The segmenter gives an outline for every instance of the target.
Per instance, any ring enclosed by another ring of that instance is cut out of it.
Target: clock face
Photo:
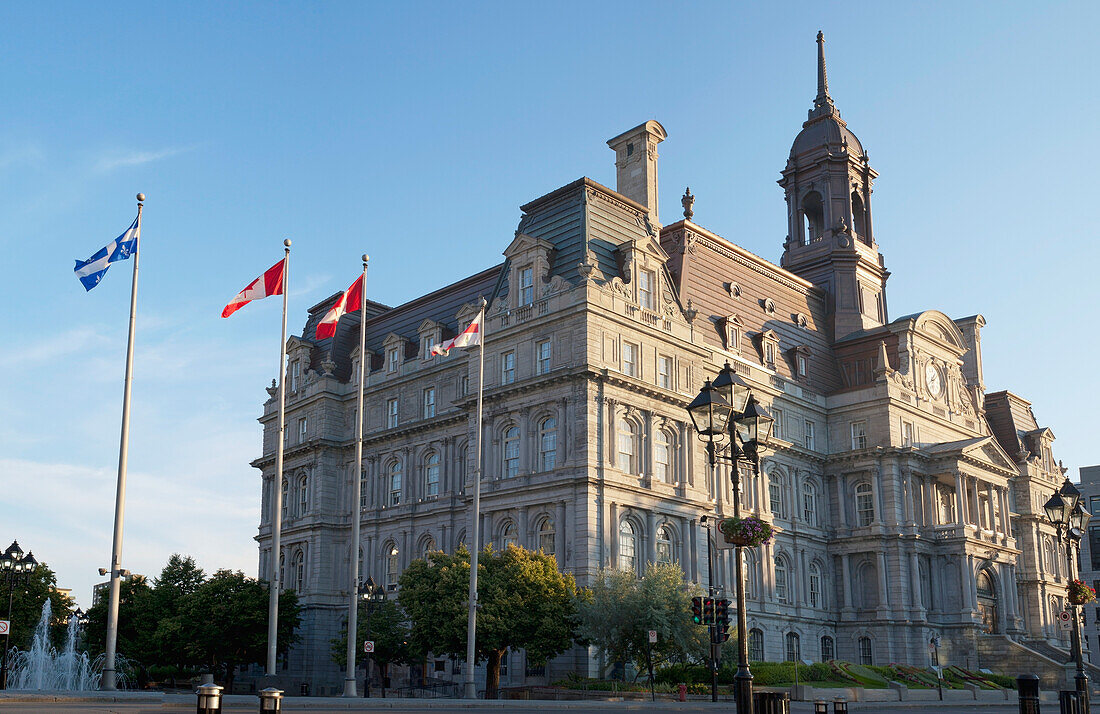
[[[943,393],[943,380],[940,371],[931,363],[927,363],[925,371],[926,384],[931,395],[938,398]]]

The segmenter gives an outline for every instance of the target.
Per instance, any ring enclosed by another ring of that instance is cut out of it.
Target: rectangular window
[[[424,336],[421,341],[421,359],[427,359],[431,357],[431,350],[435,343],[434,336]]]
[[[1100,526],[1089,526],[1089,548],[1091,559],[1092,570],[1100,570]]]
[[[459,396],[466,396],[469,392],[469,378],[467,375],[463,375],[460,379],[459,388]]]
[[[805,445],[808,450],[816,450],[815,437],[815,423],[811,421],[806,421],[804,425],[804,433]]]
[[[764,353],[765,363],[768,365],[773,365],[775,361],[775,346],[773,342],[769,341],[765,341],[764,346]]]
[[[536,343],[536,373],[540,375],[546,374],[550,371],[551,355],[551,344],[550,339]]]
[[[773,435],[779,438],[785,438],[784,417],[784,413],[782,409],[773,407],[772,412],[774,420],[773,427]]]
[[[903,446],[909,447],[914,445],[915,441],[914,434],[914,424],[911,422],[902,421],[902,434]]]
[[[867,448],[866,421],[857,421],[851,423],[851,448],[854,450]]]
[[[520,306],[530,305],[534,301],[533,278],[533,267],[527,267],[520,270],[520,288],[519,292],[520,300]]]
[[[797,356],[797,364],[798,376],[803,378],[807,376],[808,371],[807,364],[807,360],[805,356],[801,354]]]
[[[655,308],[654,291],[654,273],[649,271],[641,270],[638,274],[638,300],[639,304],[643,309],[654,310]]]
[[[387,403],[387,428],[394,428],[398,426],[398,399],[390,399]]]
[[[514,351],[509,351],[501,354],[501,384],[512,384],[515,380],[515,355]]]
[[[301,418],[298,420],[299,434],[299,443],[303,443],[307,440],[308,423],[306,418]]]
[[[638,377],[638,364],[639,350],[638,346],[628,342],[623,342],[622,349],[622,370],[624,374],[634,377]]]
[[[434,387],[423,390],[423,419],[431,418],[435,416],[435,390]]]
[[[398,348],[391,348],[387,353],[387,368],[388,372],[393,373],[397,372],[399,363],[399,355]]]
[[[1090,498],[1089,511],[1091,515],[1100,515],[1100,496],[1091,496]]]
[[[301,362],[296,361],[291,364],[291,384],[290,386],[292,393],[298,390],[301,371]]]
[[[658,361],[658,386],[667,389],[672,389],[673,361],[671,357],[667,356],[659,356]]]
[[[289,446],[289,437],[290,429],[284,427],[283,432],[283,445],[284,449]]]

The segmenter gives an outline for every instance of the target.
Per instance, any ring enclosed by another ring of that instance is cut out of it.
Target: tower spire
[[[817,34],[818,55],[817,70],[817,95],[814,102],[815,108],[833,104],[829,95],[824,48],[824,39],[823,32],[819,30]]]

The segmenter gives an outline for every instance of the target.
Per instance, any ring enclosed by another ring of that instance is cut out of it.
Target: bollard
[[[678,686],[678,700],[681,702],[686,702],[687,685],[681,682]]]
[[[1019,714],[1040,714],[1039,689],[1039,678],[1033,674],[1026,674],[1016,677],[1018,695],[1019,709]]]
[[[834,700],[834,709],[833,707],[834,714],[847,714],[848,711],[847,702],[845,699],[839,697]]]
[[[197,714],[220,714],[222,710],[221,701],[221,694],[223,687],[213,684],[205,684],[199,686],[196,691],[197,695]]]
[[[261,714],[267,712],[282,712],[281,707],[283,691],[275,688],[266,688],[258,693],[259,699],[259,710]]]
[[[828,710],[827,703],[822,699],[817,699],[814,704],[814,714],[828,714]]]

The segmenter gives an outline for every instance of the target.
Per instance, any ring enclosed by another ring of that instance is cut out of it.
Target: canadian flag
[[[363,278],[359,275],[353,283],[337,300],[317,326],[315,335],[318,340],[332,337],[335,333],[338,321],[346,313],[360,310]]]
[[[480,312],[477,316],[463,332],[451,339],[439,344],[433,345],[430,351],[430,355],[447,355],[452,348],[459,347],[465,347],[482,344],[481,333],[481,321],[484,313]]]
[[[232,299],[222,312],[221,317],[226,318],[250,302],[270,296],[283,294],[284,288],[284,276],[285,260],[281,260],[262,275],[254,280]]]

